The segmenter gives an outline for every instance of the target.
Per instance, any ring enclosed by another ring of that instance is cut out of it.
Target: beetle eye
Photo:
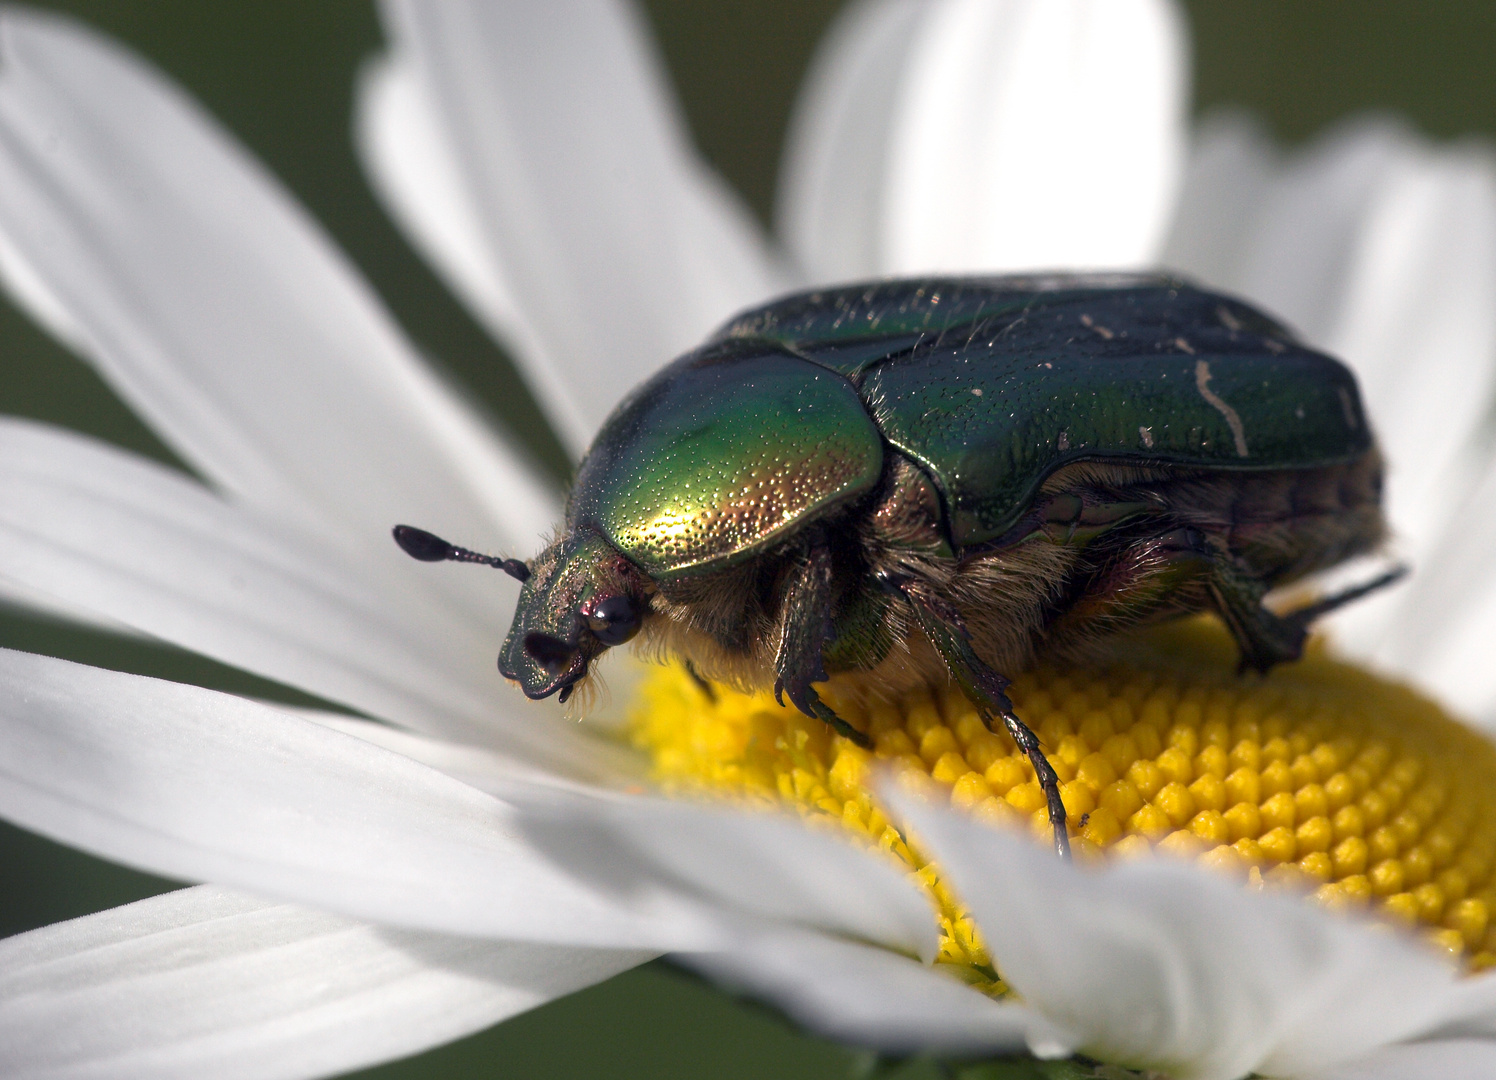
[[[640,624],[639,609],[628,596],[617,595],[608,597],[599,602],[587,616],[588,627],[602,644],[609,647],[620,645],[628,641],[637,633]]]

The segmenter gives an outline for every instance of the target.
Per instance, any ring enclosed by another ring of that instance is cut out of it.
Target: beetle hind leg
[[[1285,615],[1278,615],[1261,605],[1266,585],[1236,571],[1225,558],[1217,558],[1211,577],[1210,591],[1217,610],[1240,647],[1240,669],[1265,673],[1278,663],[1296,661],[1301,657],[1311,624],[1317,619],[1372,592],[1392,584],[1408,573],[1405,566],[1396,567],[1370,581],[1349,588]]]
[[[1004,728],[1030,761],[1046,800],[1056,853],[1066,860],[1070,855],[1066,811],[1060,794],[1058,776],[1043,753],[1036,735],[1016,714],[1006,691],[1010,681],[992,669],[976,654],[959,613],[955,608],[914,580],[884,577],[884,585],[907,600],[921,629],[943,660],[951,676],[976,709],[989,730],[994,729],[994,717],[1000,720]]]

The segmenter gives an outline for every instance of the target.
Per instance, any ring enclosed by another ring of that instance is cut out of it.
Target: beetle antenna
[[[451,544],[431,533],[408,525],[396,525],[392,531],[394,540],[405,553],[418,560],[427,562],[452,561],[484,564],[503,571],[521,582],[526,581],[530,575],[529,568],[521,561],[514,559],[505,559],[480,553]]]

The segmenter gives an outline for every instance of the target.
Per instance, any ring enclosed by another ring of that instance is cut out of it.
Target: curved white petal
[[[601,980],[648,959],[649,953],[486,941],[374,927],[347,919],[203,886],[183,890],[0,941],[0,1073],[14,1080],[168,1080],[290,1080],[334,1074],[404,1056],[447,1042]]]
[[[938,937],[931,907],[919,889],[879,853],[859,849],[835,833],[807,828],[803,822],[785,816],[654,798],[558,793],[553,789],[537,789],[529,796],[515,789],[504,796],[521,810],[520,822],[535,845],[578,877],[604,889],[629,890],[638,874],[670,880],[704,897],[714,906],[733,908],[754,918],[810,926],[932,958]]]
[[[1496,665],[1491,662],[1491,642],[1496,640],[1496,567],[1491,566],[1491,554],[1496,545],[1496,462],[1486,461],[1485,470],[1439,542],[1417,568],[1412,592],[1395,610],[1394,633],[1383,652],[1422,686],[1434,690],[1442,703],[1484,727],[1488,733],[1496,733]]]
[[[579,771],[545,767],[529,757],[520,757],[496,751],[489,746],[475,745],[427,736],[357,717],[322,710],[287,706],[270,703],[273,707],[384,748],[433,768],[478,790],[505,798],[516,783],[595,793],[596,788],[583,781],[568,779],[563,773]],[[615,786],[637,783],[643,779],[643,763],[623,758],[605,779]]]
[[[712,947],[723,939],[718,916],[656,878],[641,877],[626,896],[603,894],[558,869],[524,838],[508,805],[399,755],[263,705],[211,691],[0,650],[0,816],[61,842],[169,877],[212,881],[385,923],[462,934],[590,946],[664,949]]]
[[[1193,134],[1170,229],[1160,260],[1163,266],[1217,287],[1242,291],[1243,266],[1253,251],[1253,230],[1267,193],[1280,170],[1280,153],[1254,116],[1233,112],[1219,112],[1207,117]],[[1302,330],[1298,320],[1312,304],[1307,297],[1291,297],[1292,310],[1278,306],[1283,296],[1253,298]],[[1299,264],[1291,261],[1282,272],[1298,272]]]
[[[606,889],[626,889],[637,874],[658,875],[706,898],[713,905],[735,909],[750,917],[817,927],[931,957],[937,948],[936,928],[925,895],[882,857],[856,849],[837,836],[812,831],[794,819],[650,798],[618,798],[523,767],[491,752],[429,739],[352,718],[298,709],[299,715],[413,758],[497,796],[521,810],[520,822],[536,845],[578,877]]]
[[[66,602],[51,594],[4,575],[0,568],[0,606],[12,607],[31,616],[88,626],[94,629],[125,636],[144,636],[131,627],[101,614],[87,606]]]
[[[393,51],[363,82],[358,129],[364,160],[393,211],[495,335],[509,345],[569,446],[579,453],[621,395],[734,312],[781,288],[781,281],[746,213],[692,151],[637,14],[620,3],[478,3],[471,0],[393,0],[383,6]]]
[[[1362,372],[1370,412],[1389,463],[1386,500],[1389,521],[1424,580],[1408,591],[1402,608],[1387,603],[1384,627],[1376,627],[1375,610],[1351,611],[1339,631],[1347,645],[1396,670],[1423,677],[1422,645],[1446,620],[1460,617],[1459,605],[1445,611],[1417,610],[1419,595],[1435,575],[1458,570],[1437,556],[1440,540],[1464,531],[1471,485],[1489,452],[1478,441],[1496,395],[1496,162],[1484,149],[1447,150],[1404,164],[1384,179],[1378,202],[1364,232],[1346,291],[1344,308],[1331,345]],[[1483,678],[1488,665],[1482,662],[1424,684],[1439,693],[1459,693],[1464,676]]]
[[[883,168],[887,172],[880,218],[867,223],[880,233],[880,271],[892,274],[1009,270],[1039,266],[1122,267],[1152,264],[1164,237],[1183,160],[1187,72],[1185,30],[1179,12],[1166,0],[942,0],[929,6],[916,32],[895,100]],[[875,96],[867,108],[885,107]]]
[[[1064,863],[1026,840],[894,792],[895,800],[973,912],[1000,970],[1027,1004],[1072,1032],[1081,1047],[1105,1059],[1155,1069],[1182,1080],[1232,1080],[1255,1070],[1269,1076],[1310,1075],[1374,1048],[1430,1033],[1468,1014],[1459,972],[1410,940],[1321,911],[1297,898],[1254,894],[1185,864],[1159,859],[1085,871]]]
[[[1306,1075],[1313,1080],[1472,1080],[1486,1080],[1496,1074],[1496,1040],[1459,1039],[1419,1042],[1386,1047],[1360,1060]]]
[[[1111,267],[1153,263],[1167,227],[1184,151],[1187,63],[1183,19],[1167,0],[1112,2],[949,0],[926,4],[876,0],[849,9],[821,49],[795,112],[781,184],[781,229],[804,268],[816,280],[885,274],[987,271],[1054,266]]]
[[[1217,287],[1235,290],[1284,320],[1312,342],[1327,347],[1340,312],[1342,292],[1352,266],[1359,235],[1374,198],[1379,177],[1409,149],[1404,133],[1381,121],[1363,121],[1327,134],[1294,155],[1282,156],[1253,120],[1231,113],[1208,119],[1198,131],[1180,200],[1180,212],[1163,255],[1169,265]]]
[[[1481,148],[1409,151],[1380,177],[1375,200],[1368,209],[1342,290],[1340,312],[1325,344],[1356,366],[1389,463],[1389,512],[1404,540],[1414,552],[1424,552],[1450,518],[1450,497],[1464,493],[1453,468],[1461,454],[1469,454],[1471,434],[1486,417],[1496,388],[1496,158]]]
[[[847,7],[838,17],[819,46],[799,93],[787,132],[776,203],[778,234],[811,282],[833,282],[884,274],[882,219],[894,115],[904,83],[903,73],[928,7],[919,0],[862,0]]]
[[[806,1027],[825,1036],[895,1054],[921,1052],[955,1056],[1005,1053],[1030,1047],[1045,1056],[1065,1056],[1076,1048],[1066,1035],[1029,1008],[1010,1002],[1000,1003],[912,959],[884,950],[819,934],[785,931],[750,939],[731,951],[677,955],[676,959],[729,987],[769,1001]]]
[[[369,58],[359,72],[354,101],[354,141],[368,180],[408,237],[473,311],[481,311],[503,341],[514,342],[521,353],[542,352],[484,241],[481,207],[473,202],[461,171],[460,156],[447,142],[437,106],[416,66],[400,54],[385,53]]]
[[[0,572],[21,583],[204,655],[415,729],[487,743],[567,772],[600,768],[599,750],[558,709],[529,705],[497,675],[493,658],[505,631],[497,618],[512,608],[512,584],[499,574],[479,573],[464,579],[471,598],[488,597],[489,620],[476,621],[431,587],[430,574],[464,567],[422,567],[392,545],[366,557],[339,553],[317,540],[257,519],[248,509],[232,507],[180,474],[85,437],[29,421],[0,419]]]
[[[313,222],[266,172],[190,101],[139,60],[70,21],[8,8],[0,19],[0,252],[0,267],[17,298],[81,352],[170,445],[218,486],[281,517],[313,522],[365,547],[383,543],[390,525],[403,520],[522,551],[550,521],[556,503],[548,489],[422,366],[371,292]]]

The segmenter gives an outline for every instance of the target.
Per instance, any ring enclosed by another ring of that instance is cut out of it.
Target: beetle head
[[[616,550],[592,532],[573,532],[557,540],[530,564],[531,575],[523,585],[513,623],[499,658],[499,670],[507,678],[517,681],[528,698],[541,699],[559,691],[564,701],[588,673],[591,663],[607,648],[625,643],[634,636],[649,608],[639,573]]]

